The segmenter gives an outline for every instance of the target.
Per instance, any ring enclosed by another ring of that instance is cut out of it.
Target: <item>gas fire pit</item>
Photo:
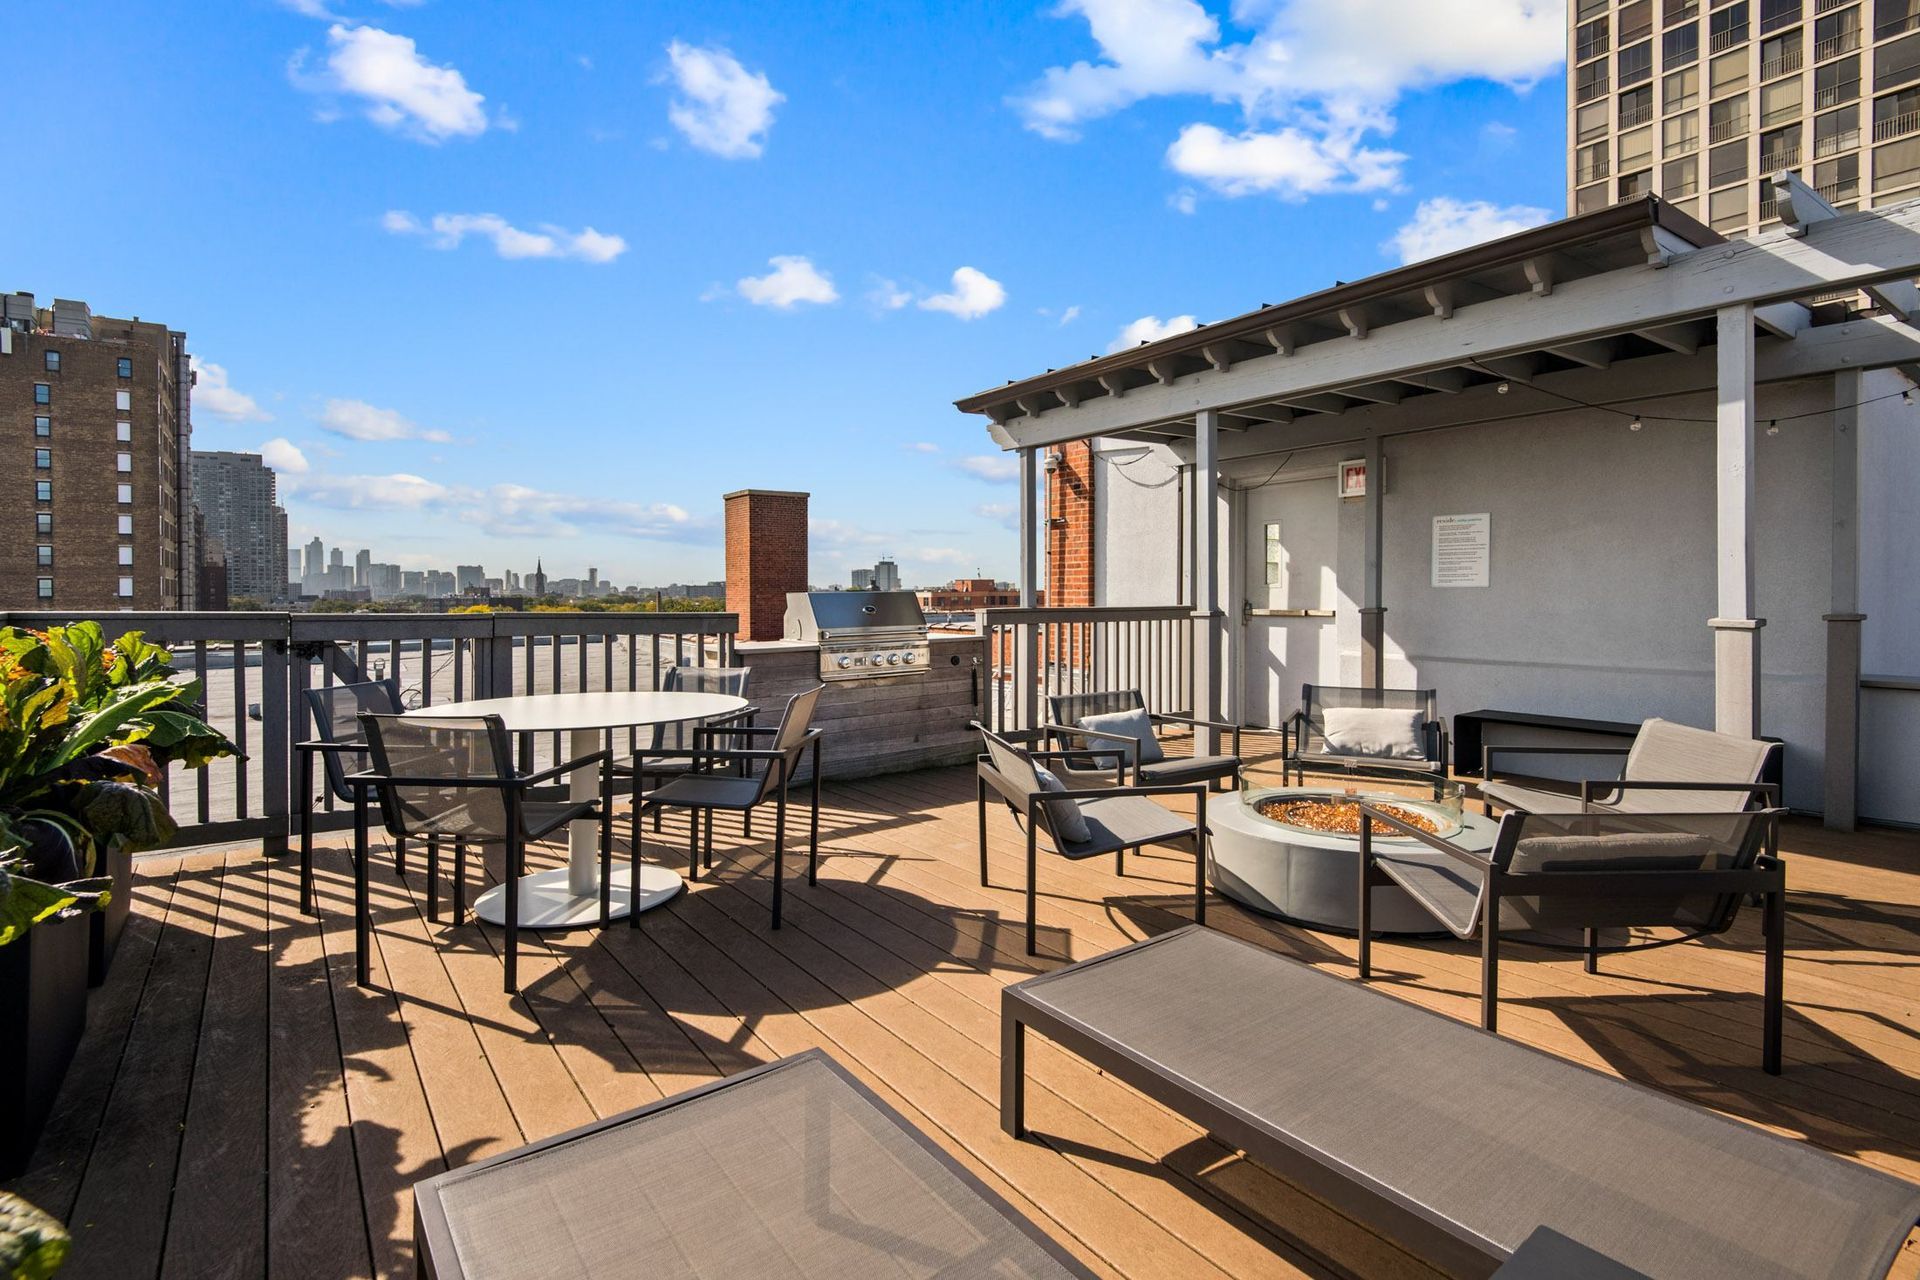
[[[1246,791],[1240,803],[1210,807],[1213,885],[1220,894],[1259,913],[1311,928],[1350,932],[1356,929],[1360,799],[1384,807],[1414,826],[1472,850],[1490,850],[1497,824],[1477,814],[1462,811],[1459,788],[1448,783],[1441,799],[1320,786],[1270,788]],[[1435,919],[1396,886],[1375,886],[1373,904],[1374,929],[1381,934],[1432,934],[1440,931]],[[1385,847],[1409,845],[1413,840],[1375,823],[1374,839]]]

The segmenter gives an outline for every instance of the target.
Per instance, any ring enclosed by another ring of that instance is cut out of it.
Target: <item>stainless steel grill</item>
[[[785,618],[787,639],[820,645],[820,676],[824,681],[920,675],[928,670],[929,648],[927,621],[912,592],[845,591],[833,592],[789,593]]]

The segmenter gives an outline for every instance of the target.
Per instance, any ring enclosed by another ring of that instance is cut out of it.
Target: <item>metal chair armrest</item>
[[[1484,872],[1490,871],[1495,864],[1487,856],[1460,847],[1452,842],[1424,831],[1386,813],[1367,801],[1359,801],[1358,806],[1364,819],[1383,824],[1399,834],[1416,840],[1454,859]]]
[[[612,753],[605,748],[556,764],[532,774],[521,775],[507,781],[522,788],[551,779],[559,774],[575,772],[597,762],[604,765],[611,760]]]
[[[315,739],[293,744],[293,750],[320,753],[347,754],[366,754],[370,749],[366,743],[337,742]]]

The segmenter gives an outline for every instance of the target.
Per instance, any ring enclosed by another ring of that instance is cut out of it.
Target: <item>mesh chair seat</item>
[[[1385,851],[1376,843],[1376,865],[1452,933],[1463,939],[1471,937],[1477,929],[1480,917],[1484,878],[1462,863],[1440,852],[1423,847],[1413,849]]]
[[[1090,833],[1088,841],[1067,842],[1054,835],[1056,850],[1063,857],[1076,860],[1102,855],[1137,846],[1174,841],[1190,843],[1194,835],[1194,822],[1144,796],[1111,796],[1079,801],[1079,807]]]
[[[504,834],[491,826],[491,814],[474,812],[464,805],[443,811],[423,820],[416,828],[416,834],[458,839],[476,844],[497,843],[504,840]],[[520,805],[525,838],[538,840],[571,822],[597,817],[597,805],[590,801],[546,801],[528,799]]]
[[[702,809],[749,810],[764,799],[765,784],[760,776],[748,776],[689,773],[682,774],[646,794],[648,803]]]
[[[1547,791],[1504,782],[1485,782],[1478,787],[1482,798],[1507,809],[1515,809],[1537,814],[1579,814],[1586,808],[1578,795]]]

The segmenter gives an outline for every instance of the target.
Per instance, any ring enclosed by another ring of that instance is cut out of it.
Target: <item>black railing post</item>
[[[260,731],[262,810],[270,825],[264,844],[267,855],[281,855],[287,851],[292,808],[290,804],[292,744],[299,720],[289,679],[292,651],[289,615],[274,615],[279,619],[281,635],[263,639],[260,695],[261,717]],[[234,644],[235,663],[245,662],[245,644]],[[236,706],[235,714],[243,720],[249,712],[245,705]]]

